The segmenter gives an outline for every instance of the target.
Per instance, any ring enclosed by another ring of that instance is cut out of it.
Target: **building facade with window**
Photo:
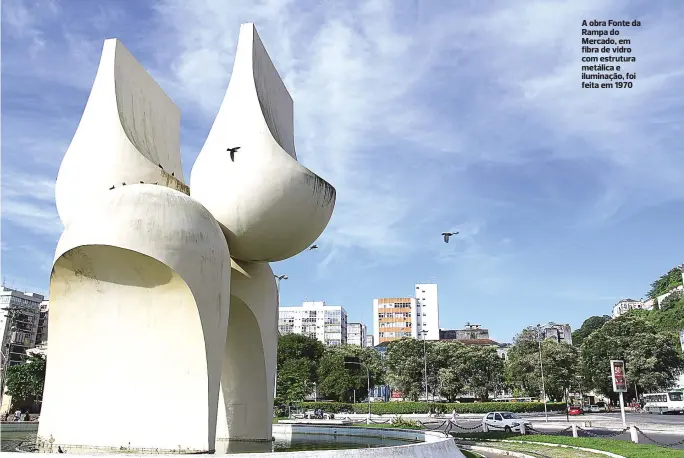
[[[439,340],[439,309],[437,288],[437,284],[415,284],[416,306],[416,327],[417,325],[416,333],[421,339],[430,340]]]
[[[347,313],[343,307],[328,305],[322,301],[308,302],[304,301],[301,306],[279,307],[279,315],[278,330],[281,335],[293,333],[312,336],[326,345],[339,345],[347,343]]]
[[[405,337],[417,338],[416,329],[416,299],[409,297],[401,297],[399,298],[384,298],[374,299],[373,306],[374,334],[374,342],[376,347],[380,344]]]
[[[466,340],[485,339],[489,339],[489,330],[481,327],[481,325],[467,323],[463,329],[456,329],[452,330],[444,329],[439,329],[439,340]]]
[[[351,345],[366,346],[367,329],[366,325],[362,323],[347,323],[347,344]]]
[[[366,337],[366,346],[369,347],[374,347],[374,335],[372,334],[367,334]]]
[[[0,355],[2,366],[19,364],[24,360],[28,349],[35,347],[38,334],[41,314],[41,305],[44,301],[44,297],[36,293],[23,292],[2,286],[0,290],[0,328],[2,332],[1,347],[2,351]],[[45,324],[47,320],[46,315]]]
[[[405,337],[430,340],[439,340],[439,308],[436,284],[415,284],[415,297],[398,297],[373,299],[373,333],[375,346],[387,342]]]
[[[561,324],[549,323],[551,324],[542,325],[542,334],[544,339],[549,339],[554,340],[559,343],[563,342],[572,345],[571,327],[567,324]]]

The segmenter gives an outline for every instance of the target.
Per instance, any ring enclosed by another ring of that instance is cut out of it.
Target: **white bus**
[[[680,413],[684,414],[684,392],[678,391],[671,392],[646,394],[643,396],[645,401],[644,410],[650,414],[655,413],[661,414],[668,413]]]

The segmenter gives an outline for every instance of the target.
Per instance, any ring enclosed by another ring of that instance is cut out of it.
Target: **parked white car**
[[[488,430],[495,431],[516,432],[520,432],[521,428],[520,424],[524,424],[526,429],[531,428],[532,423],[522,418],[516,414],[511,412],[488,412],[483,418],[483,429],[487,428]]]

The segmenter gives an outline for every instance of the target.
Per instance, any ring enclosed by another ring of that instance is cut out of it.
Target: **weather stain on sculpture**
[[[308,173],[306,177],[307,184],[313,189],[313,194],[318,196],[322,196],[322,206],[329,206],[334,204],[336,196],[336,192],[335,188],[326,181],[313,173]]]

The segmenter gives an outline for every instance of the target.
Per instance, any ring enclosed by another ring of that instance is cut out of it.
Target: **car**
[[[570,406],[568,409],[568,415],[580,415],[584,414],[584,411],[581,406]]]
[[[525,420],[513,412],[508,412],[504,411],[502,412],[488,412],[483,418],[483,429],[488,428],[486,429],[494,431],[501,430],[507,432],[521,432],[521,425],[524,425],[527,430],[532,427],[531,422]]]
[[[597,404],[590,405],[588,411],[592,413],[598,413],[607,412],[607,409],[604,402],[603,405]]]

